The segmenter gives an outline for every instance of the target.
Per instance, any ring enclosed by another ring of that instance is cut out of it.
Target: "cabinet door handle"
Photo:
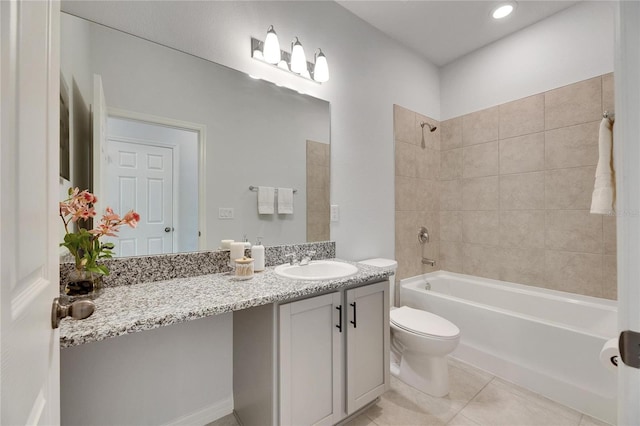
[[[356,306],[356,302],[354,302],[349,305],[353,307],[353,320],[349,322],[352,324],[353,324],[354,328],[357,328],[357,323],[356,314],[357,310]]]
[[[338,328],[340,333],[342,333],[342,306],[340,305],[335,308],[338,310],[339,314],[339,324],[335,326]]]

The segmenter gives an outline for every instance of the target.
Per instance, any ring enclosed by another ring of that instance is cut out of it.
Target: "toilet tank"
[[[395,285],[395,275],[397,268],[398,264],[396,260],[391,259],[379,258],[373,258],[360,261],[359,263],[364,265],[380,267],[381,268],[393,270],[393,274],[389,277],[390,285],[390,306],[397,306],[395,301],[399,301],[399,294],[398,290]]]

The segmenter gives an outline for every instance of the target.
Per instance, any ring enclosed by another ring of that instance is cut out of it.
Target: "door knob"
[[[169,232],[171,232],[172,228],[170,227],[166,227],[165,226],[164,231],[168,233]]]
[[[55,329],[59,327],[60,320],[68,316],[69,316],[77,320],[85,319],[92,315],[95,309],[95,303],[89,300],[78,300],[70,304],[61,304],[58,298],[54,298],[52,306],[51,320],[52,322],[52,328]]]

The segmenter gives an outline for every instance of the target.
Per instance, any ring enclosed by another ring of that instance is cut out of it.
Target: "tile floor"
[[[343,426],[423,425],[436,426],[546,426],[550,425],[585,426],[602,426],[606,424],[527,390],[463,363],[450,359],[450,394],[443,398],[436,398],[420,392],[393,377],[391,379],[391,389],[382,396],[380,401]],[[207,426],[239,426],[231,414]]]

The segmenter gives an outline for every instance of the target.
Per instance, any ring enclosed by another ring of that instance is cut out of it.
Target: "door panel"
[[[341,381],[342,334],[336,327],[340,320],[338,307],[341,299],[340,293],[333,293],[287,304],[280,306],[280,425],[333,425],[340,417]]]
[[[110,206],[121,215],[132,209],[136,210],[140,215],[141,219],[136,229],[122,226],[117,238],[110,239],[116,246],[114,251],[117,256],[160,254],[173,252],[173,153],[172,148],[108,139],[108,158],[105,177],[107,183],[106,202],[105,207]]]
[[[389,381],[389,298],[388,281],[364,286],[346,291],[347,323],[347,414],[353,413],[383,393]]]
[[[59,424],[59,334],[51,328],[51,302],[58,294],[59,263],[57,246],[59,229],[58,206],[60,75],[58,44],[59,32],[59,3],[43,2],[4,2],[0,3],[0,96],[2,100],[0,115],[0,261],[0,424]]]

